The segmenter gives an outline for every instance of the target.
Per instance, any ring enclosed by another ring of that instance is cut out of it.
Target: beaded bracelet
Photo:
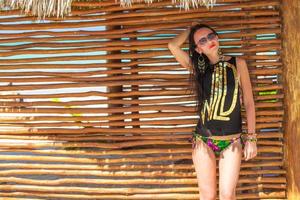
[[[257,142],[256,134],[257,135],[256,133],[244,133],[242,136],[242,138],[244,141]],[[251,135],[256,135],[254,137]]]
[[[257,138],[246,138],[245,142],[246,141],[255,142],[257,142]]]
[[[246,133],[246,135],[253,135],[257,136],[257,133]]]

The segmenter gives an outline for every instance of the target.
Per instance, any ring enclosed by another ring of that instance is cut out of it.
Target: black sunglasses
[[[200,39],[199,40],[197,43],[198,44],[199,43],[201,45],[205,45],[208,41],[209,40],[210,41],[215,39],[217,35],[216,33],[212,32],[208,34],[207,37],[203,37]]]

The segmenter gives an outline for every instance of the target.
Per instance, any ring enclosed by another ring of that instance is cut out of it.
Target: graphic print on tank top
[[[214,65],[214,71],[210,72],[209,70],[204,78],[204,82],[207,85],[204,85],[204,89],[207,94],[209,94],[207,99],[203,103],[203,107],[201,111],[202,122],[199,118],[196,128],[196,133],[206,136],[219,135],[228,135],[242,132],[242,127],[241,106],[242,102],[241,93],[240,82],[237,71],[236,64],[236,58],[232,56],[230,60],[226,61],[221,61]]]

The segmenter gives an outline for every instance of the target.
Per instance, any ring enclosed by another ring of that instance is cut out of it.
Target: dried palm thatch
[[[38,18],[45,18],[46,16],[50,16],[63,17],[67,15],[71,12],[71,5],[73,0],[0,0],[0,4],[1,8],[8,6],[15,9],[21,9],[25,14],[30,15],[38,16]]]
[[[8,6],[15,9],[21,9],[25,14],[30,15],[38,16],[39,19],[51,16],[62,17],[62,18],[67,15],[71,14],[71,5],[74,0],[0,0],[0,8],[4,8],[4,7]],[[175,4],[180,5],[180,8],[185,8],[185,10],[189,10],[190,7],[197,8],[204,5],[208,8],[213,6],[216,2],[216,0],[172,0],[172,3]],[[147,4],[153,3],[154,0],[114,0],[117,2],[119,1],[121,6],[125,7],[130,6],[134,3],[139,2],[139,3],[144,2],[149,3]]]

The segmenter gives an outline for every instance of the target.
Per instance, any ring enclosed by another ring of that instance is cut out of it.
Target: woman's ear
[[[195,51],[197,51],[200,55],[202,52],[198,46],[196,46]]]

